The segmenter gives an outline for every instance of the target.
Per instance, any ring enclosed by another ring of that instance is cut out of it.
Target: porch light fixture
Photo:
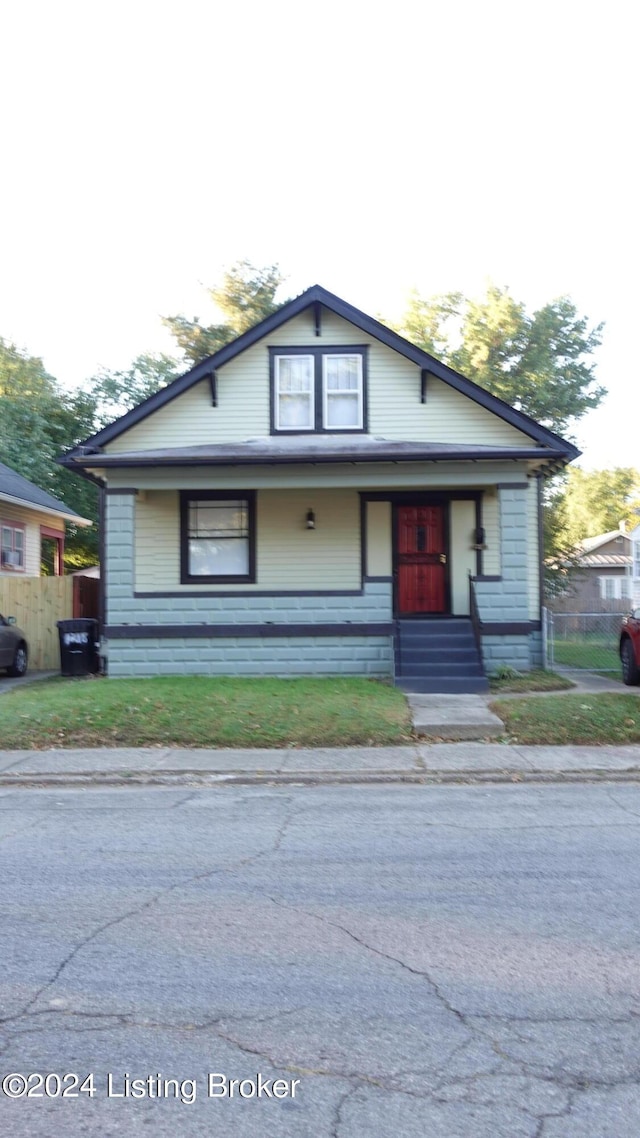
[[[316,528],[315,515],[313,510],[309,509],[306,515],[306,528],[309,530],[313,530]]]
[[[485,529],[479,526],[475,531],[475,541],[471,548],[477,551],[485,550],[487,548],[485,540]]]

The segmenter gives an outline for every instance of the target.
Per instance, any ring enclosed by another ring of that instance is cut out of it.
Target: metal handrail
[[[471,620],[476,646],[481,659],[482,657],[482,649],[481,624],[477,602],[474,580],[470,572],[469,575],[469,604]]]

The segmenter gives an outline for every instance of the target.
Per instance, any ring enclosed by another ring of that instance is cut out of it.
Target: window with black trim
[[[245,491],[222,493],[206,491],[182,491],[180,495],[181,519],[181,583],[212,583],[253,582],[255,578],[255,491]]]
[[[10,571],[25,572],[25,528],[12,523],[0,522],[0,568],[4,571]]]
[[[367,360],[366,346],[338,346],[318,348],[270,348],[271,392],[271,433],[332,432],[361,432],[366,430]]]

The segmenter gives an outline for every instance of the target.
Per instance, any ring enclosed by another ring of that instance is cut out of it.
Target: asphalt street
[[[18,1138],[215,1135],[237,1138],[636,1138],[640,1131],[640,786],[620,783],[590,785],[374,786],[35,789],[5,787],[0,790],[2,897],[0,904],[0,1132]]]

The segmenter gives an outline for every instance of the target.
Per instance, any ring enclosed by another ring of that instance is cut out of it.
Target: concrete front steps
[[[397,621],[395,649],[396,686],[409,693],[460,694],[486,693],[490,689],[476,642],[470,618],[437,618],[432,619],[401,619]]]

